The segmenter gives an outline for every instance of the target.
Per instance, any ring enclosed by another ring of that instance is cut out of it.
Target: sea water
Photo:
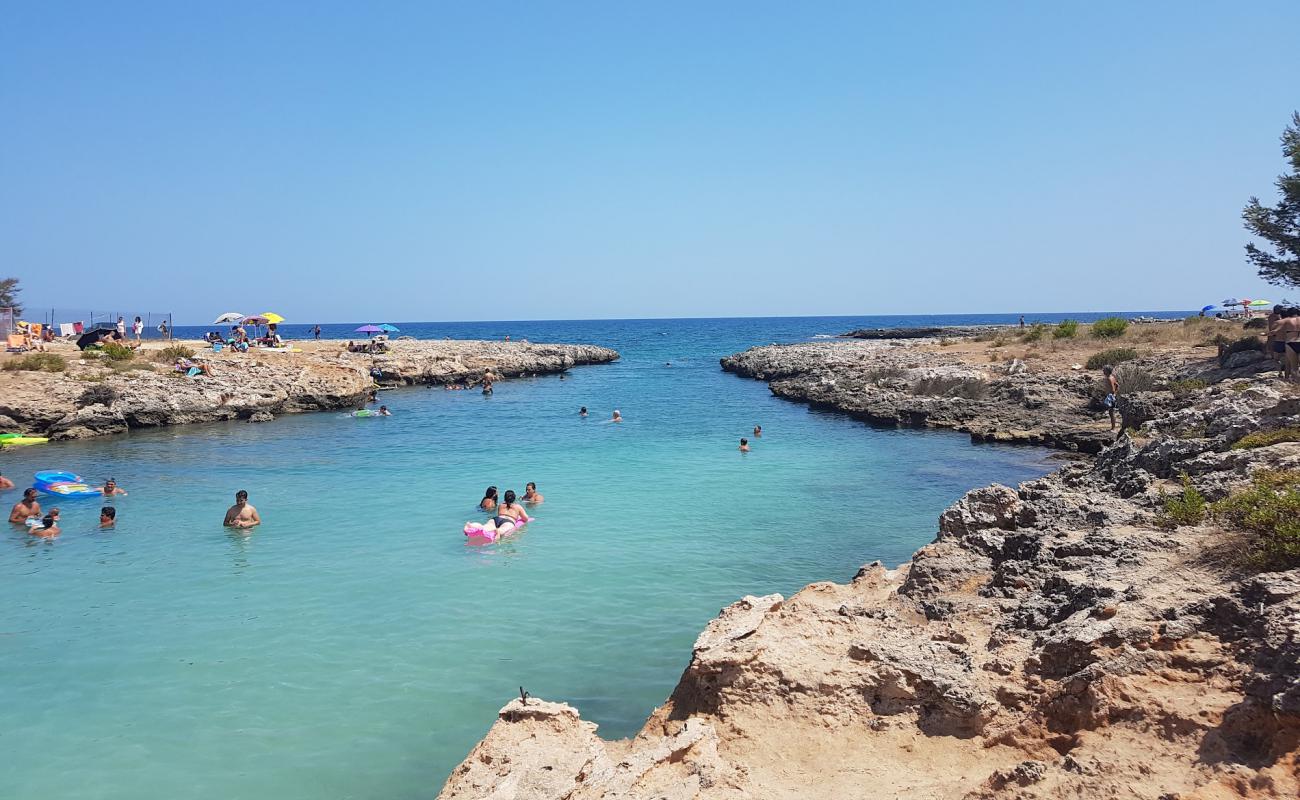
[[[230,421],[4,451],[0,469],[22,486],[40,469],[68,469],[97,482],[113,476],[130,494],[116,499],[117,528],[97,530],[98,500],[42,500],[61,509],[63,535],[45,542],[9,526],[0,539],[0,798],[428,798],[518,690],[574,704],[609,737],[629,736],[671,692],[698,632],[722,607],[746,594],[791,593],[812,580],[848,580],[859,565],[877,559],[896,565],[934,536],[937,515],[969,488],[995,481],[1013,484],[1052,469],[1042,450],[980,445],[952,432],[880,429],[774,398],[764,384],[720,372],[717,358],[755,344],[809,340],[873,321],[817,319],[405,325],[415,335],[593,342],[621,350],[622,360],[557,376],[501,381],[493,395],[418,387],[382,392],[393,417],[360,419],[329,412],[284,416],[264,425]],[[488,484],[521,492],[533,480],[547,499],[525,531],[488,547],[471,544],[461,532]],[[247,489],[265,524],[249,533],[222,528],[222,516],[238,489]],[[741,436],[751,438],[751,453],[737,451]],[[627,421],[607,422],[616,407]]]

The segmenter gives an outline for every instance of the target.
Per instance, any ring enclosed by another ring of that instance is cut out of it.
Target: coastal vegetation
[[[1272,430],[1253,432],[1242,437],[1232,444],[1232,450],[1253,449],[1286,442],[1300,442],[1300,427],[1284,427]]]
[[[1130,347],[1123,347],[1104,350],[1094,354],[1087,359],[1085,366],[1088,370],[1098,369],[1109,364],[1113,366],[1138,358],[1138,352]]]
[[[1076,336],[1079,326],[1078,320],[1065,319],[1059,322],[1053,330],[1053,339],[1070,339]]]
[[[12,277],[0,279],[0,308],[10,308],[16,318],[21,317],[24,308],[18,303],[17,296],[21,290],[19,287],[19,279]]]
[[[66,371],[67,363],[63,356],[51,353],[41,353],[31,353],[4,361],[0,368],[6,371],[32,371],[57,373]]]
[[[1265,470],[1255,473],[1249,486],[1214,504],[1212,509],[1217,521],[1256,535],[1254,559],[1260,567],[1269,570],[1287,569],[1300,564],[1300,470]]]
[[[1036,342],[1042,340],[1047,336],[1049,328],[1045,323],[1040,322],[1036,322],[1027,329],[1020,337],[1022,342]]]
[[[1205,518],[1207,509],[1206,500],[1202,493],[1194,486],[1189,475],[1181,473],[1182,492],[1178,494],[1164,496],[1163,503],[1163,510],[1158,516],[1158,523],[1164,528],[1175,528],[1180,526],[1200,524]]]
[[[1092,324],[1091,331],[1092,336],[1096,338],[1117,338],[1123,336],[1129,326],[1128,320],[1122,317],[1108,317],[1096,321]]]
[[[111,387],[101,383],[97,383],[84,389],[76,400],[76,408],[84,408],[95,405],[109,406],[118,399],[119,395],[117,391]]]
[[[1258,269],[1259,276],[1272,283],[1300,287],[1300,224],[1300,112],[1293,112],[1291,123],[1282,134],[1281,141],[1283,153],[1291,168],[1291,173],[1280,175],[1276,182],[1280,199],[1276,206],[1268,207],[1261,204],[1257,197],[1251,197],[1242,214],[1245,226],[1251,233],[1271,246],[1273,252],[1267,252],[1251,242],[1245,246],[1248,260]]]

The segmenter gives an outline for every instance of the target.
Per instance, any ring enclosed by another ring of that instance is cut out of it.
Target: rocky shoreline
[[[0,429],[59,439],[71,439],[124,432],[128,429],[238,419],[266,421],[278,414],[360,408],[373,386],[468,384],[480,382],[487,373],[497,380],[521,376],[559,373],[576,366],[607,363],[619,358],[615,351],[597,346],[452,340],[432,341],[402,340],[392,342],[386,354],[347,353],[343,342],[305,342],[300,352],[212,352],[196,342],[184,343],[200,353],[193,358],[210,367],[212,374],[187,379],[168,362],[154,363],[150,357],[164,357],[158,344],[145,349],[124,365],[80,358],[77,350],[69,345],[51,347],[51,352],[63,356],[68,365],[64,372],[0,370]]]
[[[1300,470],[1300,441],[1240,447],[1244,434],[1300,425],[1300,392],[1250,365],[1230,370],[1196,353],[1159,357],[1157,385],[1125,399],[1130,430],[1117,440],[1088,402],[1087,376],[973,364],[951,355],[865,341],[751,349],[723,361],[731,372],[768,380],[778,396],[835,408],[878,424],[933,425],[969,431],[973,437],[1053,445],[1099,454],[1015,489],[996,485],[974,490],[940,515],[937,538],[897,569],[867,564],[848,584],[814,583],[792,596],[747,597],[725,609],[702,633],[674,693],[631,741],[604,741],[569,705],[514,699],[444,786],[441,800],[473,798],[1025,798],[1292,798],[1300,795],[1300,570],[1261,572],[1239,556],[1252,545],[1247,535],[1202,518],[1180,525],[1168,518],[1166,500],[1184,489],[1180,476],[1211,501],[1237,495],[1259,470]],[[917,395],[907,388],[933,378],[937,387],[978,379],[988,384],[972,397]]]

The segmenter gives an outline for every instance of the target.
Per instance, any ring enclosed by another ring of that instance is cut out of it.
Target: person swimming
[[[615,409],[612,414],[610,422],[621,423],[623,419],[619,410]]]
[[[579,416],[584,418],[588,416],[588,409],[584,406],[580,407]]]
[[[115,527],[116,510],[113,506],[106,506],[101,509],[99,520],[99,527],[102,529]]]
[[[61,534],[61,529],[57,526],[58,518],[58,514],[57,509],[52,509],[50,513],[46,514],[40,523],[29,528],[29,532],[33,535],[45,538],[51,538]]]
[[[748,443],[748,439],[743,437],[740,439],[739,452],[749,452],[750,448]]]
[[[377,414],[381,416],[391,416],[391,412],[389,410],[386,405],[381,405],[378,410]]]
[[[486,490],[483,498],[479,504],[480,510],[491,511],[497,507],[498,489],[494,486],[489,486]]]
[[[238,490],[235,496],[237,502],[227,510],[223,523],[223,526],[237,528],[253,528],[261,523],[260,515],[255,507],[248,502],[248,492],[244,490]]]
[[[42,513],[40,504],[37,498],[37,491],[33,488],[24,489],[23,498],[12,507],[9,519],[9,523],[23,525],[29,517],[40,517]]]
[[[526,485],[526,490],[522,500],[527,503],[534,504],[538,504],[544,501],[544,496],[537,492],[535,482],[528,482]]]
[[[755,425],[753,432],[753,436],[756,438],[760,438],[762,435],[762,429],[761,425]]]
[[[127,492],[116,485],[115,479],[109,477],[105,482],[101,490],[102,494],[107,497],[108,496],[121,495],[126,496]]]

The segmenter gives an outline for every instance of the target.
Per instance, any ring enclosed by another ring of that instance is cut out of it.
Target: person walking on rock
[[[1108,410],[1111,430],[1116,429],[1116,408],[1120,391],[1120,387],[1112,365],[1105,365],[1102,370],[1104,381],[1104,388],[1107,392],[1103,400],[1103,406]]]

